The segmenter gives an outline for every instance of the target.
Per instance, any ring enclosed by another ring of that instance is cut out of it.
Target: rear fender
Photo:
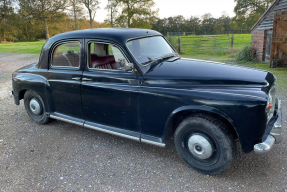
[[[13,91],[15,95],[15,98],[17,98],[19,103],[20,100],[24,98],[24,95],[27,90],[32,90],[36,92],[42,99],[47,110],[49,109],[49,107],[46,96],[46,88],[49,87],[49,84],[46,78],[42,76],[36,74],[26,73],[21,73],[19,74],[15,74],[12,81]],[[17,101],[15,101],[16,102],[17,104]]]

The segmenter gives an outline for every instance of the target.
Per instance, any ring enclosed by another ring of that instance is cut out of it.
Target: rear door
[[[51,108],[52,115],[68,119],[73,118],[73,121],[76,121],[82,123],[84,122],[84,116],[81,103],[81,97],[80,93],[81,89],[81,80],[83,71],[81,67],[81,63],[83,54],[83,50],[81,49],[83,42],[82,38],[77,40],[73,39],[59,42],[55,44],[51,50],[51,55],[50,64],[48,72],[48,81],[50,86],[48,87],[47,92],[48,97]]]
[[[82,98],[83,108],[86,120],[85,127],[111,131],[110,133],[127,135],[131,137],[128,138],[139,140],[140,136],[140,131],[138,119],[138,100],[140,85],[139,77],[137,73],[130,71],[126,72],[124,71],[125,63],[129,63],[122,48],[118,45],[106,42],[99,42],[91,40],[87,40],[86,47],[88,53],[86,58],[87,60],[86,68],[83,73],[82,84]]]

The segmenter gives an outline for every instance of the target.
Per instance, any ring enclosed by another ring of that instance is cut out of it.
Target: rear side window
[[[72,41],[74,42],[68,42],[58,45],[54,50],[52,60],[52,66],[61,67],[75,67],[79,68],[80,64],[80,52],[81,46],[80,42]]]

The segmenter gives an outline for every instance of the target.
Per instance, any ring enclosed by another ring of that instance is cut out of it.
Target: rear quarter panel
[[[49,112],[49,105],[47,101],[46,92],[46,87],[49,86],[46,78],[47,72],[47,70],[39,69],[33,67],[31,68],[26,68],[20,69],[16,71],[13,73],[12,82],[13,91],[15,95],[19,100],[23,99],[23,93],[28,90],[32,90],[36,92],[36,93],[40,95],[44,103],[47,108],[47,112]]]

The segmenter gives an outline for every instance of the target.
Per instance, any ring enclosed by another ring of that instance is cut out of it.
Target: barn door
[[[287,66],[287,12],[275,12],[274,15],[273,31],[272,38],[272,43],[270,59],[270,66],[271,68],[276,67],[282,67]]]

